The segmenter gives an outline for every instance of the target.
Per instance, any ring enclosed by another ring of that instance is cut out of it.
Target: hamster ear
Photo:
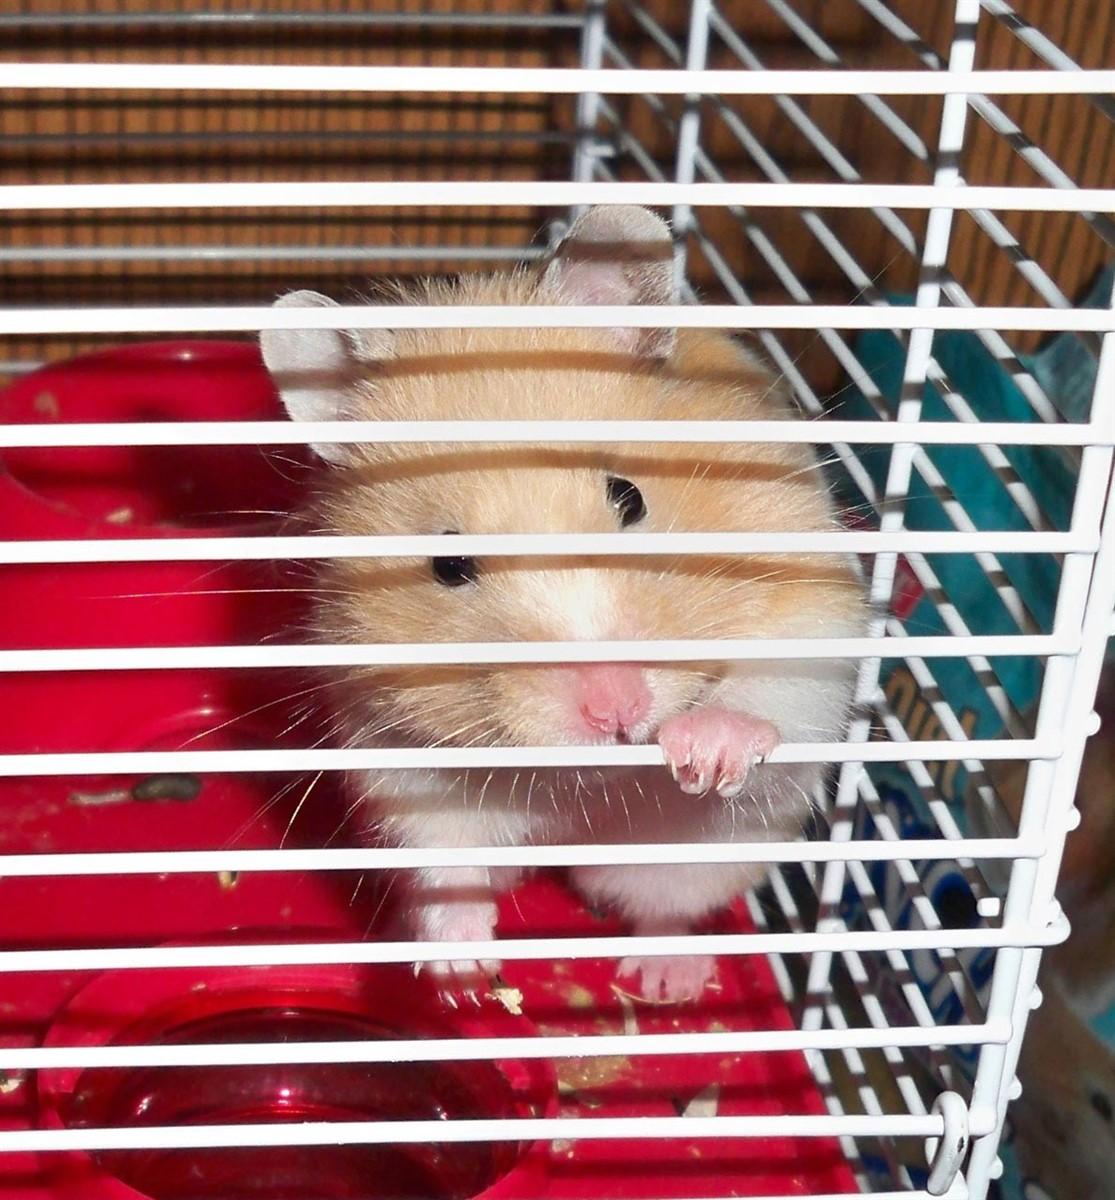
[[[575,221],[542,276],[542,289],[565,303],[576,305],[665,305],[678,303],[679,297],[670,229],[664,220],[640,206],[601,206],[590,209]],[[670,329],[616,329],[615,335],[623,351],[656,357],[668,357],[673,351],[677,331]]]
[[[277,387],[288,416],[295,421],[333,421],[351,418],[350,391],[352,385],[361,375],[361,368],[375,359],[390,356],[392,336],[389,331],[351,331],[328,329],[271,329],[260,332],[260,346],[263,360]],[[337,307],[336,302],[317,292],[301,290],[285,294],[274,301],[274,307]],[[348,460],[347,446],[315,443],[312,448],[320,457],[332,462],[343,462]]]

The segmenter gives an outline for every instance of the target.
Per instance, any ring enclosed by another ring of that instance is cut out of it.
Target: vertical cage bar
[[[690,184],[696,180],[696,163],[699,145],[702,99],[699,95],[687,94],[684,99],[684,107],[678,127],[674,178],[677,183]],[[691,0],[684,69],[688,71],[700,71],[706,68],[707,62],[712,0]],[[675,254],[675,269],[680,283],[686,277],[688,237],[693,226],[692,207],[686,204],[674,205],[672,214]]]
[[[941,297],[941,278],[946,262],[954,215],[950,209],[932,209],[929,214],[915,304],[919,309],[938,307]],[[934,184],[954,187],[959,179],[959,158],[965,134],[968,107],[965,95],[949,94],[943,101]],[[932,352],[933,330],[913,329],[908,342],[900,401],[896,415],[898,423],[919,420]],[[881,502],[880,529],[890,531],[901,528],[916,448],[910,444],[893,447]],[[976,33],[980,10],[979,0],[956,0],[953,37],[947,68],[950,72],[971,70],[974,64]],[[847,840],[852,837],[862,764],[849,762],[841,768],[829,836],[834,840]],[[832,953],[824,952],[814,955],[809,968],[802,1022],[804,1029],[820,1029],[831,984]],[[878,688],[882,659],[862,659],[857,675],[855,691],[856,712],[847,738],[851,742],[865,742],[871,734],[870,699]],[[876,612],[868,628],[872,637],[883,635],[898,560],[895,554],[877,554],[870,575],[869,601]],[[838,911],[845,881],[845,864],[826,864],[821,880],[817,931],[837,931],[843,926]]]
[[[595,178],[597,147],[597,131],[601,94],[594,92],[578,94],[576,108],[576,139],[572,167],[573,182],[591,182]],[[586,0],[580,40],[579,62],[582,69],[598,69],[602,66],[606,36],[605,0]],[[587,206],[577,205],[572,208],[570,216],[571,221],[584,212]]]
[[[1115,480],[1112,476],[1113,451],[1110,446],[1090,446],[1083,453],[1073,515],[1073,529],[1101,531],[1101,544],[1096,558],[1083,553],[1065,556],[1053,632],[1081,629],[1081,651],[1077,658],[1058,656],[1049,660],[1039,707],[1036,735],[1059,730],[1064,738],[1064,751],[1059,759],[1030,764],[1019,826],[1019,836],[1041,838],[1047,850],[1039,860],[1016,860],[1012,865],[1003,920],[1052,921],[1060,912],[1054,894],[1065,837],[1072,827],[1076,786],[1086,742],[1092,732],[1091,713],[1105,655],[1115,597]],[[996,954],[987,1018],[1009,1020],[1013,1035],[1007,1044],[982,1049],[972,1100],[972,1111],[987,1106],[994,1110],[995,1132],[975,1141],[968,1172],[971,1200],[984,1200],[990,1179],[996,1177],[998,1147],[1029,1013],[1037,997],[1035,990],[1041,951],[1011,949]],[[1109,428],[1115,424],[1115,334],[1106,333],[1102,345],[1093,398],[1093,418]],[[1109,301],[1115,310],[1115,287]]]

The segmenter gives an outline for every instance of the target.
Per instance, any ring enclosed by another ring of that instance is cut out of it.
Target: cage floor
[[[0,883],[0,939],[8,947],[123,945],[261,938],[347,940],[376,935],[374,915],[380,904],[374,888],[347,875],[180,876],[79,879],[9,879]],[[719,1139],[557,1142],[534,1150],[529,1171],[521,1158],[492,1192],[506,1198],[531,1195],[646,1197],[801,1195],[856,1190],[837,1146],[829,1141],[780,1138],[744,1141]],[[652,1005],[630,997],[615,982],[614,963],[604,960],[507,963],[502,974],[508,986],[522,992],[521,1016],[513,1017],[491,996],[477,1008],[441,1011],[445,1036],[715,1031],[789,1029],[791,1021],[764,959],[721,960],[717,981],[700,1005]],[[557,1115],[595,1117],[820,1113],[823,1105],[803,1058],[795,1053],[565,1059],[547,1068],[540,1105]],[[0,804],[4,852],[97,848],[184,848],[221,843],[259,808],[260,792],[242,781],[214,777],[194,800],[74,805],[72,780],[23,781],[7,785]],[[123,972],[98,977],[72,972],[14,976],[6,985],[0,1017],[0,1038],[11,1047],[47,1042],[96,1044],[119,1039],[173,1002],[186,1004],[207,988],[203,972]],[[0,1195],[16,1200],[109,1200],[142,1194],[123,1189],[81,1156],[7,1155],[0,1162]],[[557,877],[543,875],[527,882],[503,900],[500,929],[505,936],[577,935],[616,932],[611,920],[585,911]],[[77,1073],[44,1072],[45,1081],[15,1075],[0,1088],[0,1112],[4,1128],[54,1127],[80,1087]],[[372,982],[409,995],[402,1012],[428,1009],[429,999],[409,968],[370,968]],[[285,814],[255,823],[242,844],[266,847]],[[751,928],[742,907],[723,918],[724,928],[737,931]],[[406,1029],[404,1021],[395,1036],[420,1036],[425,1027]],[[367,1198],[394,1194],[381,1183],[368,1191]],[[299,826],[308,841],[318,820]],[[316,975],[308,971],[305,986],[312,991]]]

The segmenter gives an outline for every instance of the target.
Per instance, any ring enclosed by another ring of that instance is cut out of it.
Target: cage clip
[[[939,1094],[933,1104],[931,1112],[942,1117],[944,1125],[943,1135],[939,1138],[927,1138],[925,1149],[930,1171],[926,1187],[927,1192],[934,1196],[943,1196],[950,1190],[960,1168],[969,1145],[969,1116],[967,1104],[957,1092],[946,1091]]]

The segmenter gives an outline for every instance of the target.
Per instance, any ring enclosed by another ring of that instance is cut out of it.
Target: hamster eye
[[[619,477],[609,476],[606,481],[608,500],[619,516],[622,528],[641,522],[647,511],[642,494],[636,485],[629,480]]]
[[[478,567],[475,559],[470,557],[433,557],[431,561],[432,572],[437,581],[446,587],[458,587],[475,581],[478,575]],[[446,534],[456,534],[456,530],[449,530]]]

